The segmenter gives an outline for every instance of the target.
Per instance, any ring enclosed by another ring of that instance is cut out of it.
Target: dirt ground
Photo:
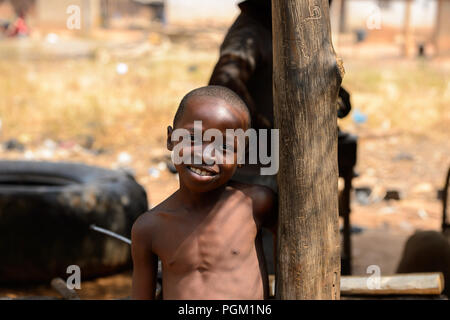
[[[165,131],[182,96],[191,89],[206,84],[218,55],[218,47],[225,30],[208,30],[193,36],[172,30],[165,33],[140,34],[109,36],[115,43],[92,39],[88,41],[74,40],[61,35],[58,46],[47,43],[44,35],[26,42],[16,43],[9,40],[0,42],[0,97],[1,141],[0,158],[81,162],[113,169],[121,168],[133,172],[137,180],[147,190],[150,206],[155,206],[178,188],[177,176],[168,171],[165,164],[170,153],[165,149]],[[359,175],[354,181],[354,188],[370,188],[371,194],[366,199],[352,193],[352,225],[363,230],[353,235],[353,274],[365,274],[368,265],[379,265],[384,275],[394,273],[406,239],[417,229],[440,230],[442,206],[437,197],[438,190],[443,187],[445,175],[450,164],[450,59],[403,59],[397,56],[385,56],[381,59],[361,56],[362,49],[358,51],[342,48],[346,71],[344,86],[351,92],[354,111],[346,118],[338,123],[342,129],[358,136],[358,158],[356,170]],[[116,275],[84,282],[78,293],[82,299],[117,299],[129,296],[131,284],[130,271]],[[47,285],[23,288],[0,288],[0,297],[43,296],[59,296]],[[382,200],[388,190],[399,192],[400,200]],[[6,147],[5,143],[12,139],[24,146],[22,151]],[[126,72],[120,69],[119,64],[126,64]],[[72,43],[74,50],[66,49]],[[80,55],[72,56],[77,49]]]

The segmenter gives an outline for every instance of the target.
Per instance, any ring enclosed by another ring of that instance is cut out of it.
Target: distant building
[[[230,25],[240,11],[237,4],[244,0],[166,0],[166,8],[168,23],[173,24],[191,24],[195,23],[202,24],[215,24]]]
[[[111,27],[138,28],[147,27],[154,21],[158,21],[164,24],[172,24],[227,25],[231,23],[239,11],[237,4],[241,0],[30,0],[34,5],[27,18],[35,26],[41,28],[65,28],[69,14],[67,10],[71,6],[79,6],[81,14],[81,27],[85,30],[98,27]],[[0,4],[0,19],[14,19],[14,13],[8,0]]]
[[[332,24],[334,33],[343,33],[370,34],[369,38],[373,40],[377,38],[390,42],[403,42],[405,55],[409,55],[409,51],[414,51],[416,46],[427,46],[432,45],[436,53],[441,53],[448,52],[450,48],[450,0],[333,0],[332,15]]]
[[[65,28],[69,14],[67,11],[69,7],[74,5],[80,7],[81,27],[83,29],[88,29],[100,26],[101,24],[101,15],[100,6],[101,0],[36,0],[34,13],[32,17],[36,26],[46,28]]]
[[[345,18],[345,24],[343,27],[348,30],[365,27],[369,18],[379,13],[381,21],[381,26],[392,28],[402,28],[404,23],[405,13],[405,8],[407,0],[334,0],[334,2],[339,2],[343,3],[344,12],[342,13]],[[411,25],[419,28],[423,27],[428,28],[432,28],[435,22],[437,5],[437,0],[411,0]]]

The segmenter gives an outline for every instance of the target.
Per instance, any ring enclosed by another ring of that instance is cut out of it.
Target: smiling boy
[[[223,141],[226,141],[227,129],[238,130],[246,130],[250,128],[250,115],[244,103],[237,95],[227,88],[218,86],[207,86],[192,91],[183,98],[174,119],[173,127],[168,127],[167,147],[171,152],[180,142],[173,138],[174,130],[180,129],[190,133],[194,138],[191,144],[181,146],[181,155],[185,159],[187,155],[194,160],[175,164],[179,177],[180,188],[168,198],[148,212],[140,216],[133,226],[132,233],[133,278],[132,291],[132,299],[155,299],[155,292],[158,256],[162,263],[163,285],[163,299],[263,299],[268,297],[268,281],[261,241],[261,227],[265,226],[275,231],[277,216],[276,196],[269,188],[257,185],[252,185],[235,182],[231,179],[237,168],[238,157],[237,142],[232,146],[227,143],[211,152],[204,153],[212,141],[195,141],[194,133],[195,121],[201,121],[203,133],[210,129],[215,129],[223,134]]]

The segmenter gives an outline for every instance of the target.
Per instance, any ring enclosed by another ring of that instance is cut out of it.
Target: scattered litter
[[[76,143],[73,141],[63,141],[59,143],[59,147],[65,149],[71,149],[75,147]]]
[[[194,72],[198,70],[198,66],[196,65],[190,65],[188,68],[188,72]]]
[[[357,187],[359,188],[355,188],[355,198],[358,203],[362,205],[366,205],[370,204],[370,202],[371,188],[367,187]]]
[[[354,225],[352,227],[351,225],[350,232],[352,234],[359,234],[365,231],[366,229],[366,228]],[[343,227],[340,227],[340,233],[343,233]]]
[[[128,74],[128,65],[124,63],[118,63],[116,67],[116,70],[117,74],[122,75],[126,74],[127,72]]]
[[[158,170],[162,171],[168,168],[167,167],[167,166],[165,162],[162,161],[158,163],[157,168]]]
[[[95,155],[96,156],[108,153],[109,152],[108,149],[102,148],[97,148],[99,149],[94,149],[90,150],[91,154]]]
[[[354,224],[351,228],[351,233],[354,234],[358,234],[363,232],[367,229],[366,228],[355,225]]]
[[[82,147],[86,149],[92,149],[95,141],[95,139],[94,137],[90,135],[87,135],[83,137],[83,142],[81,144]]]
[[[46,148],[42,148],[38,150],[37,151],[36,153],[39,158],[48,159],[53,159],[54,157],[54,151]]]
[[[385,196],[384,195],[384,200],[399,200],[401,199],[400,192],[397,190],[387,190]]]
[[[433,186],[429,183],[422,183],[415,185],[413,189],[412,188],[412,192],[417,193],[429,193],[433,191]]]
[[[54,151],[55,150],[57,149],[58,145],[56,142],[50,139],[46,139],[43,144],[45,148],[45,149]]]
[[[393,159],[393,161],[413,161],[414,159],[414,157],[409,153],[403,152],[399,152]]]
[[[352,114],[352,118],[353,120],[356,124],[362,124],[366,122],[367,122],[368,116],[368,115],[362,112],[357,109],[355,109]]]
[[[160,176],[160,170],[157,169],[153,167],[152,167],[148,169],[148,173],[151,177],[155,178],[159,178]]]
[[[377,203],[383,200],[385,193],[386,193],[385,188],[380,185],[375,185],[372,189],[372,191],[369,199],[371,203]]]
[[[35,157],[34,153],[30,150],[27,150],[24,155],[24,158],[27,160],[33,160]]]
[[[51,44],[56,44],[59,40],[59,36],[57,34],[53,33],[48,33],[50,34],[47,34],[46,38],[46,42],[47,42]]]
[[[125,152],[122,152],[118,155],[117,160],[118,164],[122,166],[131,163],[132,159],[131,155],[129,153]]]
[[[429,216],[427,212],[423,209],[419,209],[417,212],[417,213],[422,220],[426,220]]]
[[[396,208],[392,207],[385,207],[383,208],[378,212],[383,215],[387,215],[396,213]]]
[[[357,43],[364,42],[367,36],[367,31],[364,29],[358,29],[356,30],[355,31],[356,37],[356,41]]]
[[[25,150],[25,146],[15,138],[14,138],[7,140],[3,145],[5,150],[10,150],[8,151],[16,150],[22,152]]]

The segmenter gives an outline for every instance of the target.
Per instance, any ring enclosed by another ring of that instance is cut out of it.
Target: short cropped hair
[[[233,91],[225,87],[221,86],[213,85],[209,85],[195,89],[186,94],[181,101],[175,115],[173,121],[174,129],[181,118],[185,110],[188,100],[193,97],[205,96],[218,98],[224,100],[228,104],[233,107],[238,109],[246,114],[247,118],[247,122],[249,129],[251,126],[251,116],[249,110],[246,105],[244,101]]]

